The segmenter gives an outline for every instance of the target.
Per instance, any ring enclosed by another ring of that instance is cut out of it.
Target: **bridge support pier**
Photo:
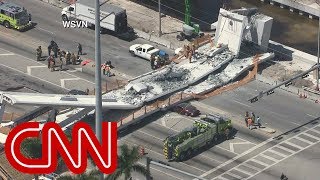
[[[2,123],[3,118],[5,110],[5,104],[4,103],[0,103],[0,123]]]

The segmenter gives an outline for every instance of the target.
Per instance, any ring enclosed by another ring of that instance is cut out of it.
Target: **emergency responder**
[[[77,58],[77,62],[81,63],[81,58],[78,54]]]
[[[225,131],[226,140],[229,140],[230,138],[230,129],[228,127]]]
[[[54,57],[57,58],[58,56],[58,46],[56,44],[52,46],[52,50],[54,54]]]
[[[153,69],[154,71],[155,67],[155,57],[156,56],[152,55],[150,61],[151,65],[151,69]]]
[[[60,68],[60,71],[62,71],[63,65],[63,60],[61,54],[58,59],[57,65],[58,64]]]
[[[49,66],[49,67],[52,73],[55,69],[55,61],[53,57],[51,59],[50,57]]]
[[[109,77],[111,76],[111,67],[108,65],[105,66],[106,75]]]
[[[50,44],[48,47],[48,56],[52,55],[51,54],[52,46]]]
[[[114,67],[111,62],[110,59],[109,61],[105,61],[105,65],[109,65],[112,70]]]
[[[250,130],[252,130],[252,128],[253,122],[251,117],[249,117],[248,120],[248,125]]]
[[[105,64],[102,64],[101,68],[103,72],[103,75],[106,75],[106,70],[107,62],[103,63]]]
[[[255,120],[255,115],[253,111],[251,114],[251,117],[254,124],[255,122],[256,118]]]
[[[72,65],[76,65],[76,61],[77,59],[74,53],[72,53],[71,57]]]
[[[51,55],[47,58],[48,68],[49,70],[50,68],[50,64],[53,59],[53,56]]]
[[[157,55],[155,58],[154,65],[155,69],[158,69],[160,65],[159,58]]]
[[[71,58],[71,53],[68,51],[67,50],[65,57],[66,61],[66,65],[70,64]]]
[[[258,117],[257,115],[256,124],[260,129],[261,127],[261,120],[259,116]]]
[[[42,51],[41,46],[38,46],[38,47],[36,51],[37,57],[37,61],[40,61],[42,56]]]
[[[78,48],[78,52],[77,55],[82,55],[82,46],[79,42],[77,48]]]
[[[246,127],[248,127],[248,123],[249,113],[250,112],[246,111],[245,116],[245,121]]]

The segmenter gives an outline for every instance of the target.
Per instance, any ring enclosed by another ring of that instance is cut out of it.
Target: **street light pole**
[[[158,4],[159,14],[159,38],[162,34],[161,27],[161,0],[158,0]]]
[[[100,36],[100,2],[101,1],[97,0],[95,2],[95,95],[96,101],[95,116],[96,116],[95,123],[95,127],[97,139],[100,141],[101,144],[102,138],[102,100],[101,79],[101,57]],[[100,180],[104,180],[104,175],[102,172],[99,177]]]
[[[319,65],[320,47],[320,16],[317,18],[319,18],[318,21],[319,21],[318,34],[318,45],[317,60],[317,65]],[[319,91],[319,72],[320,68],[318,68],[316,72],[317,83],[316,90]]]

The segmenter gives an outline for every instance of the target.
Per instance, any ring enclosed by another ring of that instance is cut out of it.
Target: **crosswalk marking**
[[[221,176],[221,178],[220,176],[218,180],[230,180],[226,178],[225,178]]]
[[[308,144],[308,145],[314,143],[310,141],[305,139],[298,136],[296,137],[294,138],[298,140],[299,140]]]
[[[294,151],[290,149],[289,149],[281,144],[277,145],[279,146],[274,146],[288,152],[292,154],[292,153],[296,152]]]
[[[249,177],[243,177],[238,179],[242,179],[247,180],[249,179],[280,162],[306,149],[310,147],[315,144],[319,143],[320,139],[320,137],[317,137],[311,134],[308,133],[312,132],[317,133],[317,131],[313,129],[318,127],[319,129],[320,125],[318,125],[311,129],[309,129],[305,131],[293,136],[288,139],[285,140],[278,144],[267,149],[255,156],[249,159],[226,171],[222,174],[217,177],[211,180],[219,178],[225,174],[235,174],[229,171],[236,170],[245,174],[250,175]],[[299,146],[298,144],[289,141],[294,140],[295,139],[307,143],[306,147]],[[274,163],[268,164],[266,162],[262,162],[262,160],[258,160],[259,156],[261,158],[265,158],[269,160]],[[257,167],[253,167],[255,166],[248,163],[250,162],[254,162],[263,166],[265,167],[261,167],[259,168]],[[297,137],[302,135],[316,140],[318,140],[313,142],[302,137]],[[299,149],[295,151],[284,146],[286,145],[294,147]],[[277,155],[278,155],[283,158],[281,159],[277,159],[272,157],[272,154]],[[273,148],[278,148],[282,150],[283,152],[279,152],[275,149]],[[255,172],[250,172],[250,170],[255,170]],[[286,152],[291,154],[285,154],[283,153]],[[243,171],[239,171],[239,169],[241,170]],[[268,153],[269,155],[265,154]]]
[[[319,134],[320,134],[320,130],[319,130],[315,128],[312,128],[314,129],[310,129],[313,131]]]
[[[279,161],[279,160],[269,156],[262,153],[259,155],[265,158],[275,162]]]
[[[252,159],[249,160],[252,161],[261,165],[265,166],[269,166],[270,165],[266,163],[259,160],[255,159],[256,157]]]
[[[300,146],[296,144],[289,141],[285,142],[285,143],[291,146],[295,147],[299,150],[303,148],[303,147]]]
[[[266,152],[269,152],[277,155],[282,157],[283,158],[287,156],[287,155],[281,153],[277,151],[270,149]]]
[[[303,135],[310,137],[319,141],[320,141],[320,138],[308,133],[303,133]]]
[[[244,178],[231,172],[226,173],[230,176],[231,176],[238,179],[242,179]]]
[[[243,164],[242,165],[250,169],[252,169],[256,171],[260,171],[261,169],[252,165],[251,165],[247,163]]]
[[[315,129],[312,129],[308,130],[320,136],[320,132],[313,130]],[[320,137],[316,136],[318,138],[320,138]]]
[[[249,172],[245,171],[241,169],[238,168],[240,167],[237,167],[233,169],[235,170],[242,173],[250,176],[251,175],[253,175]]]

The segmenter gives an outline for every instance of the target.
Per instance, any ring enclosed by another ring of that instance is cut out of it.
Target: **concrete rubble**
[[[233,56],[231,52],[226,49],[212,57],[207,56],[205,53],[213,49],[208,45],[206,45],[199,49],[192,59],[192,63],[189,63],[186,59],[186,61],[180,64],[171,64],[166,67],[148,75],[144,76],[132,81],[123,88],[108,93],[107,95],[115,98],[119,101],[136,105],[142,105],[144,102],[149,101],[156,97],[164,96],[188,87],[190,83],[193,83],[200,80],[204,74],[209,73],[216,67],[220,65],[228,59],[232,60],[231,59]]]

